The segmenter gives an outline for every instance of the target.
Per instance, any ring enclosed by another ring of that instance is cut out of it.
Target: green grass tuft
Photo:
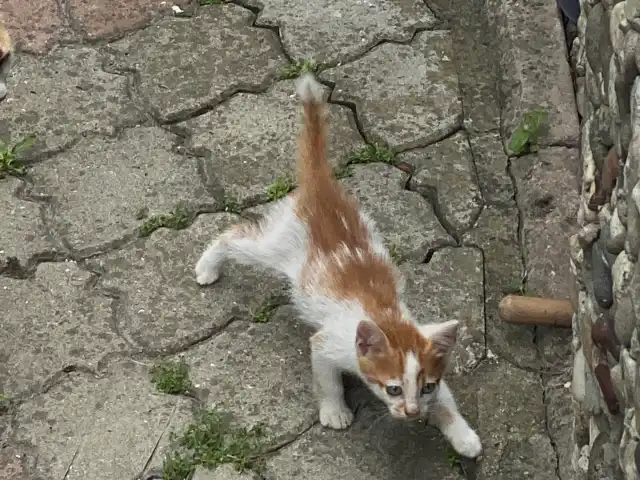
[[[461,458],[459,454],[451,447],[447,446],[445,455],[446,455],[447,462],[449,466],[454,469],[460,469],[462,466]]]
[[[274,201],[283,198],[295,188],[295,184],[291,178],[287,176],[279,178],[268,187],[267,194],[269,200]]]
[[[524,115],[522,121],[518,127],[514,131],[510,138],[508,148],[516,154],[519,154],[538,151],[537,140],[545,128],[548,115],[547,112],[540,108],[528,111]]]
[[[234,198],[230,196],[225,196],[224,200],[223,201],[223,207],[225,212],[234,213],[240,213],[241,209],[242,209],[239,201]]]
[[[186,394],[192,387],[192,383],[189,377],[189,366],[182,360],[178,361],[164,361],[160,362],[153,367],[151,371],[151,381],[156,387],[158,391],[169,394]]]
[[[256,310],[251,312],[251,318],[254,323],[268,323],[274,315],[275,311],[279,306],[273,299],[269,299]]]
[[[322,65],[318,63],[312,59],[308,59],[303,61],[290,64],[284,67],[281,71],[279,76],[280,80],[284,80],[297,78],[304,73],[311,73],[318,74],[322,69]]]
[[[26,168],[19,159],[26,151],[32,147],[36,139],[36,135],[28,135],[11,146],[5,143],[0,140],[0,178],[4,178],[8,175],[21,176],[26,173]]]
[[[351,153],[348,159],[348,164],[352,165],[355,164],[384,163],[391,165],[394,165],[395,156],[394,152],[385,145],[378,143],[366,145],[360,149]]]
[[[139,232],[140,236],[145,237],[150,235],[159,228],[168,228],[178,230],[186,228],[192,223],[195,217],[195,213],[188,208],[182,203],[178,203],[169,214],[161,214],[150,217],[141,225]]]
[[[252,469],[259,472],[264,466],[260,455],[265,441],[265,434],[262,426],[258,425],[251,429],[242,428],[233,424],[229,416],[215,410],[203,409],[195,412],[194,421],[183,430],[180,435],[172,434],[171,439],[175,449],[172,453],[167,456],[163,465],[163,480],[184,480],[193,473],[198,465],[213,471],[218,466],[226,463],[232,464],[239,470]]]

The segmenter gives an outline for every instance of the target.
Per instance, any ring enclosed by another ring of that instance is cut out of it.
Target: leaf
[[[513,133],[510,139],[508,149],[516,153],[522,153],[530,139],[528,132],[519,127]]]
[[[21,140],[16,143],[11,149],[13,153],[18,154],[23,153],[27,150],[32,147],[36,140],[36,135],[32,134],[25,137]]]

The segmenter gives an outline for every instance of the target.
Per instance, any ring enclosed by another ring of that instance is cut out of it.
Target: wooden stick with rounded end
[[[499,314],[503,321],[513,324],[554,326],[558,327],[571,328],[573,311],[571,304],[568,300],[560,300],[512,295],[507,295],[501,301],[499,305]]]

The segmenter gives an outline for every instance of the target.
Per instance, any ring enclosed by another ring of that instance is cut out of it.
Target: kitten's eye
[[[421,390],[421,395],[425,395],[433,393],[436,388],[437,384],[432,382],[431,382],[424,384]]]
[[[393,385],[390,385],[386,386],[386,393],[391,396],[398,396],[402,394],[402,387]]]

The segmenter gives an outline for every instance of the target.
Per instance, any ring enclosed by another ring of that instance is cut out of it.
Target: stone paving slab
[[[261,422],[267,428],[270,439],[275,442],[290,440],[292,435],[309,427],[316,421],[317,413],[312,387],[309,342],[312,331],[299,323],[298,316],[291,306],[286,305],[276,309],[264,323],[237,322],[231,325],[220,335],[191,349],[183,358],[191,367],[192,382],[201,389],[201,395],[206,405],[235,413],[233,418],[249,428]]]
[[[109,46],[109,50],[117,53],[113,68],[136,72],[135,96],[163,122],[172,121],[183,118],[205,108],[212,107],[240,91],[263,91],[288,63],[279,48],[276,35],[271,30],[252,28],[254,16],[250,11],[233,4],[203,6],[194,18],[167,17],[144,29]]]
[[[542,382],[539,374],[522,370],[504,362],[488,361],[480,366],[467,380],[476,385],[477,401],[478,432],[486,447],[478,475],[479,479],[513,480],[515,478],[525,478],[535,480],[544,480],[556,478],[557,459],[553,447],[546,430],[546,415],[542,391]]]
[[[190,210],[197,211],[214,209],[216,203],[199,180],[197,160],[176,152],[177,137],[157,127],[139,127],[126,130],[116,138],[83,138],[71,148],[35,166],[32,171],[32,179],[40,191],[50,199],[44,211],[45,221],[62,245],[81,255],[91,254],[119,244],[135,235],[145,220],[156,215],[168,214],[179,204]]]
[[[512,169],[518,188],[519,204],[523,206],[524,223],[523,232],[527,254],[527,287],[531,293],[544,297],[569,298],[573,277],[567,265],[570,257],[569,241],[557,242],[557,238],[568,238],[579,230],[575,220],[580,199],[577,180],[578,156],[577,149],[557,148],[542,149],[537,155],[529,155],[512,161]]]
[[[23,266],[31,266],[35,257],[46,257],[55,249],[54,244],[49,241],[46,229],[40,218],[41,207],[38,203],[20,198],[22,193],[26,190],[26,184],[21,180],[15,179],[0,180],[0,203],[4,209],[4,215],[0,217],[0,272],[6,270],[10,258],[14,258]]]
[[[0,139],[16,141],[25,136],[34,134],[38,137],[35,152],[40,153],[58,151],[69,146],[83,135],[94,133],[114,135],[118,128],[137,123],[141,118],[127,97],[126,90],[127,81],[126,77],[105,72],[102,68],[102,56],[95,50],[88,47],[69,47],[60,48],[44,57],[36,57],[25,55],[18,56],[12,71],[9,96],[2,104],[3,114],[0,120]]]
[[[347,192],[355,198],[376,223],[385,242],[398,256],[416,261],[423,261],[430,249],[453,244],[452,239],[438,221],[430,204],[418,194],[405,189],[409,176],[400,170],[382,163],[375,163],[368,165],[354,165],[351,176],[341,181]]]
[[[249,205],[268,200],[268,187],[280,179],[294,179],[296,141],[300,127],[300,112],[293,81],[284,81],[276,84],[261,95],[240,93],[214,110],[182,124],[191,136],[191,147],[205,158],[203,162],[203,170],[209,190],[222,190],[227,198],[240,205]],[[329,133],[331,140],[329,152],[332,163],[336,168],[344,166],[348,162],[351,152],[359,150],[364,144],[359,134],[351,111],[346,107],[331,105],[329,109]]]
[[[509,165],[508,158],[504,151],[501,139],[499,134],[487,133],[488,134],[472,135],[469,139],[479,184],[484,202],[490,206],[510,208],[514,206],[515,187],[508,171]]]
[[[430,147],[412,150],[399,156],[400,160],[412,166],[414,170],[409,183],[409,188],[436,202],[441,216],[440,221],[448,226],[457,235],[471,228],[481,211],[483,204],[480,188],[477,181],[476,169],[467,135],[462,134],[457,134]]]
[[[43,0],[36,2],[21,0],[5,0],[0,11],[0,23],[4,24],[11,35],[15,40],[18,46],[28,51],[43,53],[55,43],[70,33],[65,27],[57,0]]]
[[[445,137],[461,128],[463,116],[457,75],[453,58],[451,35],[448,31],[419,32],[410,44],[385,43],[376,47],[360,59],[322,73],[321,77],[336,84],[331,99],[338,102],[347,102],[355,105],[363,132],[369,140],[381,141],[398,151],[427,145]]]
[[[498,304],[505,294],[518,292],[522,285],[524,273],[522,254],[518,246],[518,208],[503,208],[488,206],[482,213],[474,229],[463,237],[463,244],[477,246],[483,250],[486,320],[487,349],[521,366],[535,368],[538,364],[538,354],[534,340],[533,328],[505,323],[498,317]]]
[[[69,7],[71,19],[77,23],[79,28],[88,39],[102,38],[110,38],[136,28],[145,26],[155,17],[159,15],[174,15],[173,7],[177,7],[181,10],[189,6],[189,0],[158,1],[154,0],[112,0],[108,2],[95,2],[91,0],[69,0]]]
[[[119,300],[116,328],[130,343],[150,352],[177,352],[214,334],[235,319],[248,318],[250,312],[258,309],[268,303],[269,299],[282,293],[283,283],[255,268],[240,269],[233,267],[234,274],[226,276],[210,287],[201,289],[195,281],[193,269],[198,258],[211,241],[226,228],[241,219],[237,216],[225,213],[199,216],[189,229],[178,231],[163,228],[155,232],[147,239],[140,239],[124,249],[110,253],[96,260],[94,268],[103,272],[97,285]]]
[[[458,71],[464,73],[457,76],[465,113],[463,121],[467,131],[474,134],[500,130],[500,109],[496,95],[496,62],[495,55],[497,39],[491,32],[486,11],[486,1],[472,1],[462,2],[447,0],[432,0],[428,3],[440,19],[445,17],[451,32],[453,54]]]
[[[261,9],[256,25],[278,27],[284,48],[296,62],[311,58],[318,62],[332,64],[346,61],[363,54],[382,41],[409,42],[417,30],[435,27],[438,21],[426,4],[418,0],[403,0],[399,1],[383,0],[359,0],[351,3],[333,2],[308,2],[304,0],[278,0],[265,3],[254,0],[246,0],[246,4],[252,7]]]
[[[128,346],[112,327],[113,301],[90,287],[94,279],[89,272],[82,270],[73,262],[40,264],[33,279],[21,280],[0,276],[0,303],[3,307],[3,341],[0,347],[0,382],[3,392],[12,396],[21,395],[38,388],[64,368],[80,365],[87,368],[96,368],[98,363],[107,353],[124,351]]]
[[[35,400],[19,407],[15,413],[13,438],[29,450],[29,446],[38,447],[32,455],[38,455],[32,473],[43,478],[62,478],[82,480],[93,478],[123,479],[133,478],[141,473],[146,463],[156,450],[162,450],[167,447],[169,432],[185,424],[190,418],[191,402],[184,398],[156,393],[149,379],[149,367],[127,360],[123,360],[112,364],[102,377],[95,377],[88,374],[72,373]]]

